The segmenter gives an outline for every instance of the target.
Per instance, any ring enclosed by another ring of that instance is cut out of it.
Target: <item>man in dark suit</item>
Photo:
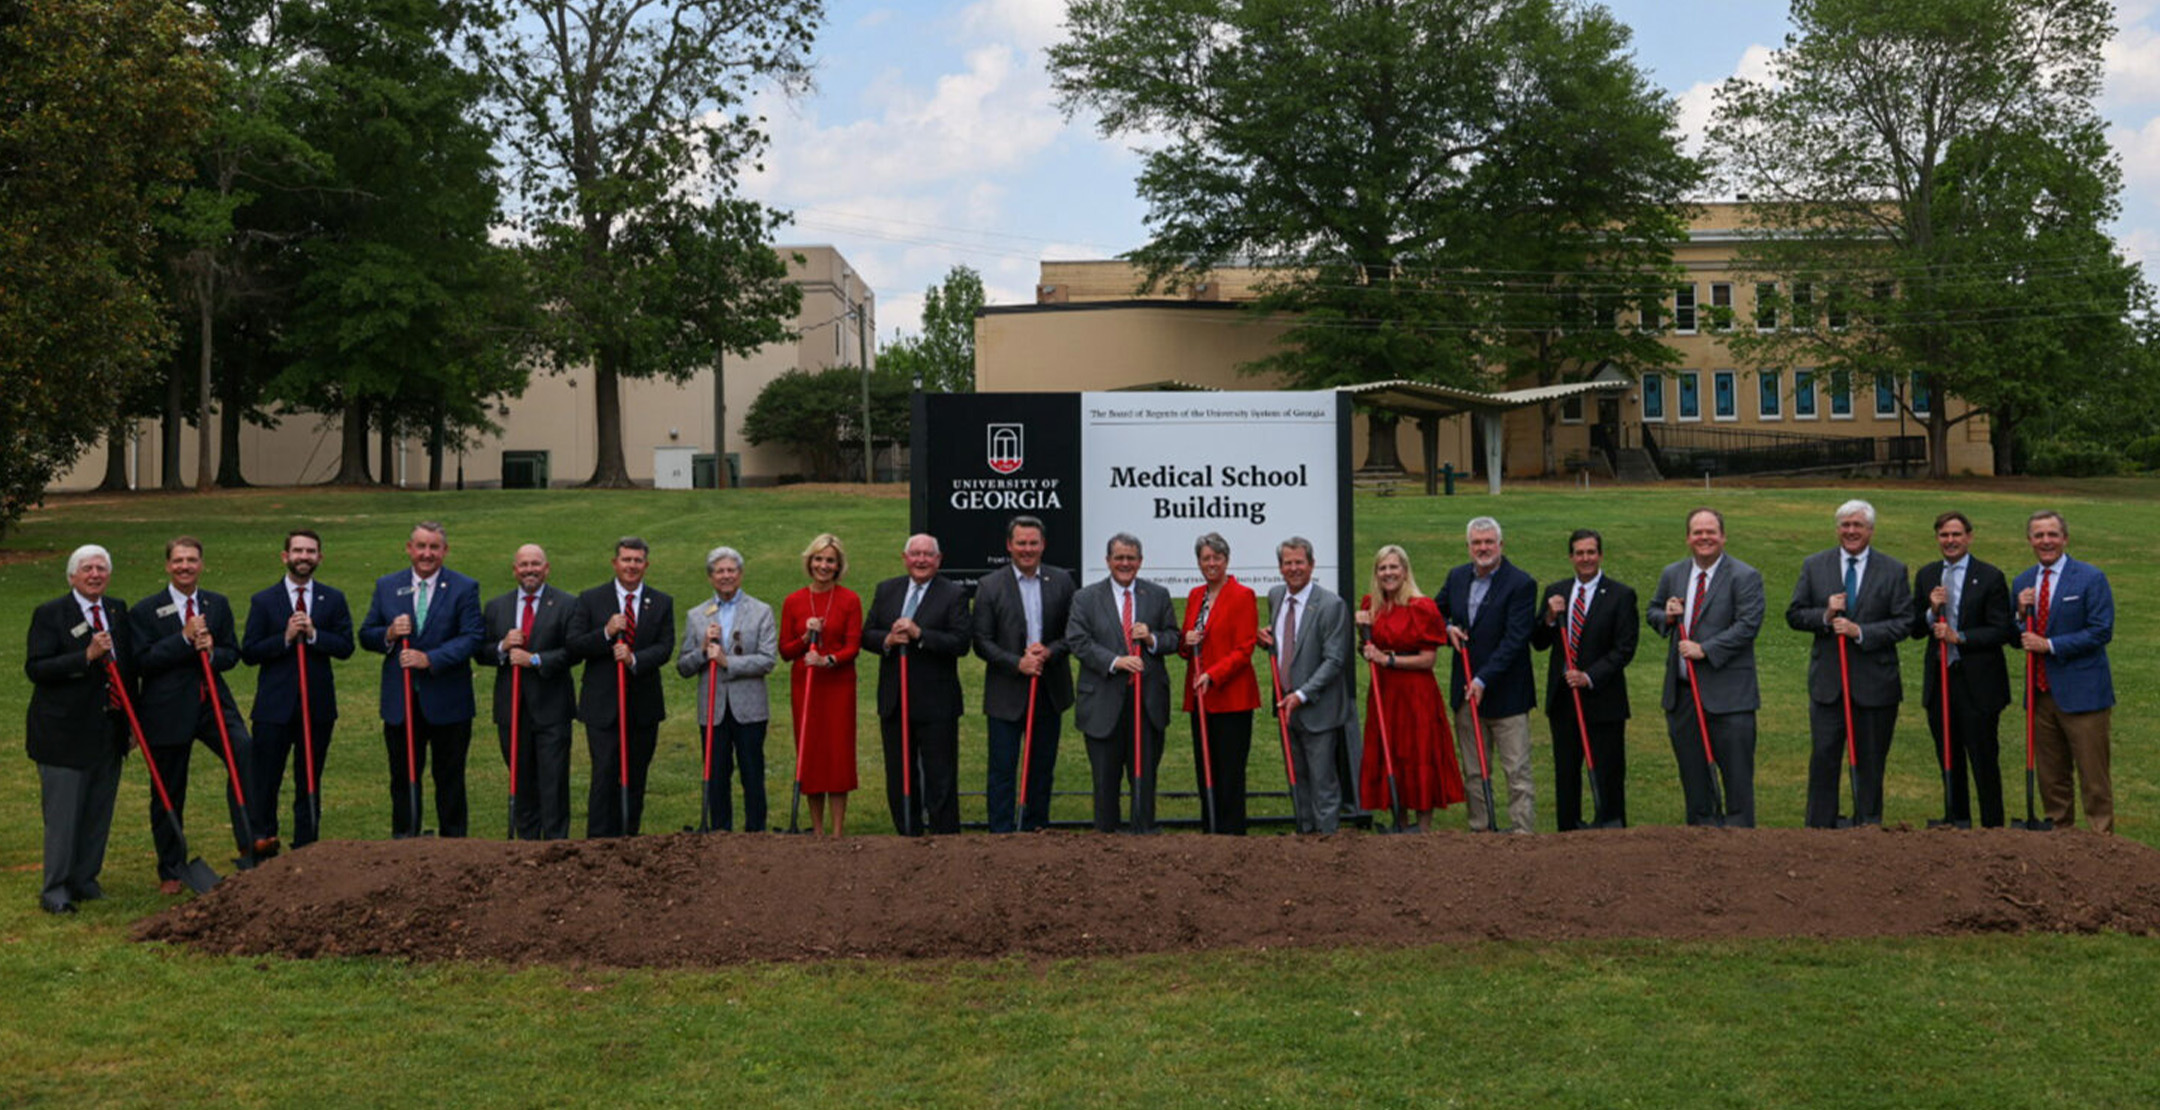
[[[2017,639],[2018,629],[2007,580],[2001,570],[1970,555],[1972,524],[1962,512],[1949,511],[1935,519],[1935,532],[1942,558],[1919,567],[1915,575],[1911,635],[1924,640],[1923,700],[1939,762],[1944,744],[1942,656],[1947,654],[1950,743],[1949,791],[1944,819],[1969,826],[1973,795],[1977,795],[1982,827],[2001,827],[2005,820],[1999,762],[1998,718],[2011,699],[2003,646]],[[1968,768],[1972,779],[1970,791],[1966,779]]]
[[[1906,570],[1899,560],[1871,548],[1877,514],[1868,502],[1850,499],[1836,510],[1837,545],[1805,559],[1786,614],[1789,627],[1812,636],[1808,679],[1810,727],[1813,745],[1809,768],[1806,821],[1809,828],[1837,827],[1841,767],[1853,762],[1854,825],[1879,825],[1882,821],[1884,776],[1902,691],[1898,645],[1905,638],[1911,623],[1911,598]]]
[[[588,795],[588,838],[639,835],[648,774],[656,750],[658,727],[666,716],[662,677],[675,649],[672,597],[643,584],[649,561],[649,547],[641,538],[630,536],[617,540],[611,581],[582,592],[574,607],[567,641],[574,656],[587,660],[581,680],[578,719],[586,725],[592,774]],[[622,721],[618,701],[623,701],[630,720]]]
[[[243,864],[252,866],[257,850],[234,778],[249,774],[250,738],[223,675],[240,661],[233,614],[226,597],[198,587],[204,559],[201,542],[183,535],[165,545],[169,587],[137,602],[130,612],[130,631],[142,686],[136,705],[152,756],[169,793],[176,816],[184,826],[189,762],[193,744],[199,741],[223,762],[227,759],[226,738],[231,746],[225,792],[236,843]],[[181,838],[175,835],[155,791],[150,796],[150,818],[163,894],[179,894],[181,872],[187,861]],[[207,685],[200,660],[209,657],[216,686]]]
[[[862,648],[879,656],[878,704],[885,759],[886,792],[896,831],[955,835],[960,830],[957,788],[958,721],[964,709],[956,662],[969,651],[969,613],[964,590],[937,574],[943,560],[937,539],[920,533],[909,538],[903,550],[907,573],[878,583],[865,620]],[[904,727],[914,763],[910,771],[902,752]],[[901,659],[909,670],[905,706],[902,698]]]
[[[2021,572],[2012,585],[2028,624],[2019,641],[2033,669],[2032,705],[2036,778],[2053,828],[2072,828],[2080,794],[2093,832],[2112,833],[2111,710],[2115,700],[2106,646],[2112,638],[2114,607],[2110,582],[2100,569],[2067,556],[2068,526],[2059,513],[2045,509],[2029,517],[2027,538],[2037,563]]]
[[[1647,610],[1647,622],[1656,635],[1670,635],[1661,699],[1683,786],[1687,824],[1755,827],[1753,776],[1760,700],[1753,646],[1764,618],[1766,601],[1760,572],[1726,553],[1723,514],[1706,507],[1693,510],[1686,519],[1690,557],[1665,566]],[[1723,784],[1721,812],[1716,782],[1706,748],[1713,754]]]
[[[1340,596],[1313,582],[1315,558],[1310,540],[1295,535],[1277,544],[1278,567],[1282,582],[1269,591],[1270,624],[1258,632],[1259,643],[1278,659],[1281,699],[1268,692],[1277,715],[1285,719],[1300,784],[1293,796],[1297,831],[1324,835],[1336,832],[1347,812],[1343,797],[1356,791],[1344,778],[1361,765],[1360,736],[1352,729],[1357,713],[1353,671],[1349,665],[1352,631],[1348,609]]]
[[[274,853],[278,828],[278,798],[290,756],[294,794],[293,848],[304,847],[319,839],[318,810],[308,802],[310,768],[319,783],[339,710],[331,660],[349,659],[355,650],[354,625],[343,593],[313,580],[321,559],[320,536],[308,529],[295,529],[286,536],[281,557],[287,572],[281,581],[253,595],[240,650],[243,661],[258,668],[258,686],[250,716],[254,727],[249,806],[259,856]],[[306,676],[301,675],[300,655],[306,655]],[[295,751],[311,739],[311,746]]]
[[[1076,586],[1069,572],[1042,564],[1045,542],[1043,522],[1033,516],[1018,516],[1009,521],[1005,535],[1010,569],[993,570],[979,581],[973,611],[973,649],[986,663],[983,694],[988,733],[987,795],[990,830],[994,833],[1014,832],[1015,779],[1029,731],[1028,712],[1033,707],[1032,747],[1025,762],[1028,774],[1018,828],[1027,832],[1047,826],[1062,714],[1074,701],[1069,657],[1061,636],[1068,622]]]
[[[1560,831],[1582,829],[1581,800],[1585,733],[1594,766],[1597,805],[1592,825],[1625,827],[1625,732],[1630,709],[1625,670],[1635,653],[1639,636],[1637,595],[1632,588],[1602,573],[1602,536],[1593,529],[1577,529],[1569,539],[1569,557],[1576,574],[1547,586],[1542,617],[1532,630],[1532,647],[1550,650],[1546,702],[1553,746],[1557,825]]]
[[[109,553],[98,545],[85,545],[72,552],[66,569],[71,591],[36,608],[29,623],[23,672],[33,685],[25,731],[28,756],[38,765],[43,823],[43,874],[39,906],[50,914],[73,914],[77,903],[104,897],[98,878],[104,860],[123,759],[130,739],[118,695],[109,689],[109,663],[117,662],[125,682],[134,665],[125,602],[105,595],[111,564]]]
[[[1137,536],[1118,532],[1105,545],[1109,577],[1082,588],[1075,595],[1065,631],[1066,649],[1078,663],[1074,717],[1085,741],[1091,767],[1094,829],[1114,833],[1118,824],[1120,794],[1128,774],[1137,777],[1128,830],[1135,833],[1154,833],[1156,782],[1169,714],[1167,659],[1176,653],[1180,636],[1168,593],[1161,585],[1139,578],[1143,550]],[[1134,765],[1135,708],[1132,683],[1140,682],[1139,763]]]
[[[1476,747],[1479,720],[1488,746],[1487,762],[1498,767],[1507,781],[1510,832],[1528,834],[1535,830],[1535,804],[1528,719],[1535,702],[1535,682],[1529,653],[1539,590],[1533,578],[1505,558],[1501,526],[1492,517],[1477,517],[1466,526],[1466,542],[1472,561],[1451,569],[1437,601],[1456,654],[1450,672],[1449,697],[1456,714],[1456,740],[1465,783],[1471,830],[1493,829],[1493,814],[1486,812],[1484,785]],[[1473,678],[1465,679],[1465,649]]]
[[[514,672],[516,676],[517,761],[514,769],[517,809],[512,821],[518,840],[565,839],[569,836],[571,726],[577,712],[572,653],[567,649],[576,597],[548,583],[550,567],[545,550],[529,543],[518,548],[512,561],[516,588],[486,603],[483,613],[485,634],[477,655],[481,665],[496,668],[492,713],[506,765],[510,757]]]
[[[469,820],[464,771],[475,710],[470,663],[485,637],[476,580],[443,566],[448,550],[446,532],[440,522],[422,521],[412,529],[405,547],[411,568],[379,577],[360,630],[361,647],[386,655],[381,669],[379,701],[390,774],[394,837],[409,837],[420,832],[422,817],[415,804],[412,775],[427,767],[432,752],[439,832],[444,837],[465,837]],[[411,683],[411,720],[406,716],[405,680]]]

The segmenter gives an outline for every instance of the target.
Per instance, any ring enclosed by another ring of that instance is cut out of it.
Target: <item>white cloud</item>
[[[2160,191],[2160,117],[2146,119],[2139,127],[2118,126],[2111,129],[2110,140],[2122,160],[2125,181],[2126,217],[2133,220],[2148,219],[2160,214],[2153,209],[2153,196]],[[2142,212],[2127,211],[2132,207],[2144,208]]]
[[[1008,36],[1018,46],[1031,52],[1042,50],[1062,39],[1067,0],[980,0],[961,13],[962,26],[991,40]]]
[[[2160,99],[2160,36],[2150,27],[2125,21],[2116,36],[2101,47],[2105,71],[2105,99],[2112,104],[2141,104]]]
[[[1723,84],[1722,80],[1714,82],[1699,82],[1675,96],[1679,109],[1677,123],[1683,139],[1684,149],[1691,154],[1699,154],[1703,147],[1704,137],[1714,114],[1716,90]],[[1769,82],[1771,73],[1770,64],[1774,48],[1761,44],[1754,44],[1745,49],[1732,75],[1759,82]]]

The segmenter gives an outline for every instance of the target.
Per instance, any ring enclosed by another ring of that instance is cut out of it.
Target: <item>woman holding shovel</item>
[[[1243,836],[1247,831],[1246,808],[1247,765],[1251,744],[1253,714],[1261,702],[1251,656],[1258,640],[1257,603],[1254,592],[1228,573],[1230,550],[1226,539],[1212,531],[1197,538],[1195,552],[1204,583],[1190,592],[1184,611],[1181,650],[1188,663],[1183,708],[1191,718],[1195,760],[1205,804],[1206,832]]]
[[[809,798],[814,832],[823,835],[829,802],[833,837],[844,836],[847,795],[857,787],[855,661],[860,648],[863,613],[860,597],[839,583],[847,564],[839,538],[826,532],[813,539],[802,555],[809,584],[789,595],[783,602],[779,652],[791,665],[791,703],[797,731],[797,780],[801,793]]]
[[[1428,827],[1433,810],[1456,804],[1464,799],[1464,783],[1452,757],[1454,741],[1441,705],[1434,669],[1446,633],[1437,606],[1418,588],[1404,548],[1391,543],[1380,548],[1374,559],[1370,590],[1352,617],[1368,635],[1362,653],[1372,676],[1365,725],[1359,794],[1362,807],[1376,811],[1389,810],[1396,800],[1412,818],[1405,827],[1416,832]],[[1399,799],[1391,799],[1389,778],[1391,761]]]

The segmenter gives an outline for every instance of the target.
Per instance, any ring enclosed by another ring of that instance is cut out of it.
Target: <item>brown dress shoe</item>
[[[279,841],[275,836],[256,840],[253,846],[254,855],[259,859],[268,859],[277,855],[280,848]]]
[[[184,892],[186,886],[178,879],[168,879],[160,882],[159,891],[161,895],[170,896],[177,896]]]

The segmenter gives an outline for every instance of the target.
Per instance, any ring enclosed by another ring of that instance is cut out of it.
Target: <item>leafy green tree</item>
[[[793,92],[809,84],[809,52],[823,0],[670,0],[651,4],[604,0],[508,0],[500,22],[473,37],[478,59],[495,84],[518,205],[512,219],[530,244],[530,265],[550,317],[541,348],[555,369],[590,365],[594,372],[596,462],[590,486],[627,486],[619,382],[626,377],[683,381],[729,354],[743,355],[786,337],[801,291],[785,281],[785,263],[769,246],[783,215],[737,195],[738,177],[768,145],[763,119],[750,113],[749,98],[764,87]]]
[[[211,72],[191,43],[202,30],[185,8],[160,0],[0,0],[0,383],[0,533],[37,502],[47,484],[111,427],[125,395],[136,388],[171,340],[151,270],[152,217],[188,177],[187,151],[207,119]]]
[[[1775,291],[1766,304],[1786,325],[1766,332],[1737,328],[1729,346],[1758,365],[1815,365],[1861,385],[1886,382],[1926,427],[1933,476],[1947,475],[1949,432],[1965,420],[1988,417],[1999,472],[2013,469],[2018,427],[2075,391],[2061,388],[2097,366],[2122,365],[2132,338],[2128,316],[2145,297],[2141,279],[2103,232],[2119,210],[2120,173],[2095,110],[2113,11],[2106,0],[1795,0],[1791,31],[1764,80],[1732,79],[1721,89],[1709,138],[1727,187],[1754,200],[1757,234],[1739,250],[1735,268]],[[1967,402],[1955,415],[1944,396]]]
[[[898,339],[878,353],[879,368],[891,371],[931,393],[973,393],[975,385],[975,317],[986,301],[981,275],[966,265],[955,265],[940,285],[926,288],[922,334]]]
[[[1252,265],[1267,271],[1255,309],[1297,314],[1282,351],[1252,366],[1309,389],[1396,378],[1483,389],[1508,372],[1560,373],[1596,360],[1646,361],[1646,347],[1622,335],[1609,355],[1555,342],[1560,306],[1582,291],[1641,293],[1670,286],[1669,245],[1678,230],[1677,201],[1696,173],[1675,148],[1672,102],[1649,86],[1626,52],[1628,33],[1601,8],[1557,0],[1078,0],[1068,9],[1068,38],[1049,51],[1055,84],[1066,112],[1095,111],[1104,134],[1150,137],[1138,186],[1149,207],[1150,241],[1129,256],[1144,266],[1147,288],[1177,289],[1225,265]],[[1394,466],[1394,418],[1372,412],[1373,465]],[[1629,230],[1645,236],[1638,250],[1610,254]]]
[[[752,445],[781,444],[794,452],[814,481],[842,481],[862,475],[862,372],[858,367],[840,366],[813,372],[795,368],[775,378],[762,388],[744,418],[743,434]],[[872,449],[907,443],[911,427],[911,380],[886,366],[870,371]]]

